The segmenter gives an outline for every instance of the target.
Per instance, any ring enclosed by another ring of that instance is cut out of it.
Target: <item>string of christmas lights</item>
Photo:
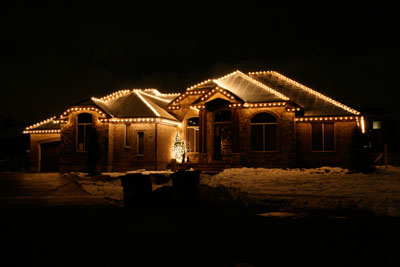
[[[269,74],[274,75],[280,79],[281,79],[308,92],[317,96],[347,111],[356,115],[360,115],[360,112],[345,105],[322,94],[291,79],[275,71],[262,71],[258,72],[250,72],[249,75],[257,75],[264,74],[262,75]]]
[[[52,117],[47,119],[40,122],[34,124],[25,128],[25,130],[29,130],[35,128],[36,128],[42,125],[50,122],[55,120],[56,118],[56,116],[54,116]]]

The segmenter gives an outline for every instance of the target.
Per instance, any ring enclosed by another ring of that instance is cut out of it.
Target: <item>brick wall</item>
[[[296,138],[294,122],[294,113],[290,112],[287,112],[285,107],[270,107],[266,108],[262,108],[240,109],[239,118],[240,123],[239,128],[240,143],[239,143],[241,163],[247,166],[281,167],[286,166],[284,167],[290,166],[294,163],[296,151]],[[276,152],[257,152],[251,151],[251,129],[250,122],[252,117],[263,112],[269,113],[277,118],[277,140],[278,146]]]
[[[158,123],[157,126],[153,123],[136,123],[130,125],[130,147],[125,146],[125,124],[111,124],[110,129],[112,133],[112,171],[125,171],[138,169],[159,170],[166,169],[172,158],[171,152],[174,138],[177,131],[177,127]],[[144,151],[143,155],[138,155],[138,132],[144,132]],[[156,147],[156,141],[157,143],[157,151],[155,151]],[[157,163],[155,160],[157,155]]]
[[[297,159],[300,166],[309,167],[321,166],[325,165],[332,166],[341,166],[346,167],[348,163],[349,159],[349,149],[351,141],[351,135],[352,131],[356,125],[356,122],[335,122],[334,130],[335,132],[335,151],[331,152],[313,152],[311,148],[312,143],[311,123],[300,122],[296,124],[297,144]]]
[[[69,115],[67,124],[61,124],[61,144],[60,167],[60,172],[62,173],[74,171],[87,172],[88,152],[77,152],[77,115],[84,112],[73,112]],[[108,123],[101,123],[98,119],[98,115],[96,112],[86,111],[84,113],[90,113],[93,117],[93,127],[96,131],[97,137],[98,157],[96,167],[96,171],[107,171],[108,138]]]

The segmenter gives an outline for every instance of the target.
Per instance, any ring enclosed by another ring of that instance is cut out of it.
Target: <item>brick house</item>
[[[274,71],[245,73],[237,71],[218,79],[208,80],[187,88],[185,92],[180,94],[163,94],[154,89],[138,90],[123,90],[101,98],[92,98],[73,105],[60,115],[29,127],[24,131],[31,135],[31,170],[36,171],[45,171],[57,169],[61,172],[78,171],[86,171],[90,163],[99,171],[123,171],[135,169],[166,169],[171,161],[173,142],[177,132],[187,144],[187,165],[193,166],[219,164],[226,166],[254,166],[275,167],[328,165],[333,166],[346,166],[349,159],[349,147],[351,140],[351,133],[355,126],[363,128],[363,118],[359,112],[288,78]]]

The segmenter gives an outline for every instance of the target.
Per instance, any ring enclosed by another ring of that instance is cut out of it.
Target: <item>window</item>
[[[188,118],[187,129],[187,138],[186,142],[189,150],[189,152],[198,152],[199,134],[199,119],[198,117]]]
[[[312,123],[312,151],[334,151],[335,149],[334,127],[334,123]]]
[[[144,155],[144,132],[137,132],[137,155]]]
[[[130,135],[131,131],[131,125],[129,124],[125,124],[125,131],[124,138],[125,142],[124,140],[124,145],[125,147],[129,147],[131,146],[130,139],[131,133]]]
[[[251,120],[251,151],[277,151],[277,121],[275,117],[270,114],[266,113],[261,113],[254,116]]]
[[[82,113],[77,116],[77,145],[76,150],[79,152],[87,152],[88,150],[90,138],[92,130],[92,115],[87,113]]]
[[[372,129],[377,130],[381,129],[381,121],[373,121],[372,125]]]

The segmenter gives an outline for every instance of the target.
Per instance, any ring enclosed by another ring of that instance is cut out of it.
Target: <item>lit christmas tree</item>
[[[184,154],[186,153],[185,145],[185,141],[181,140],[180,137],[179,133],[177,133],[174,140],[173,149],[173,156],[177,161],[178,162],[182,162]]]

